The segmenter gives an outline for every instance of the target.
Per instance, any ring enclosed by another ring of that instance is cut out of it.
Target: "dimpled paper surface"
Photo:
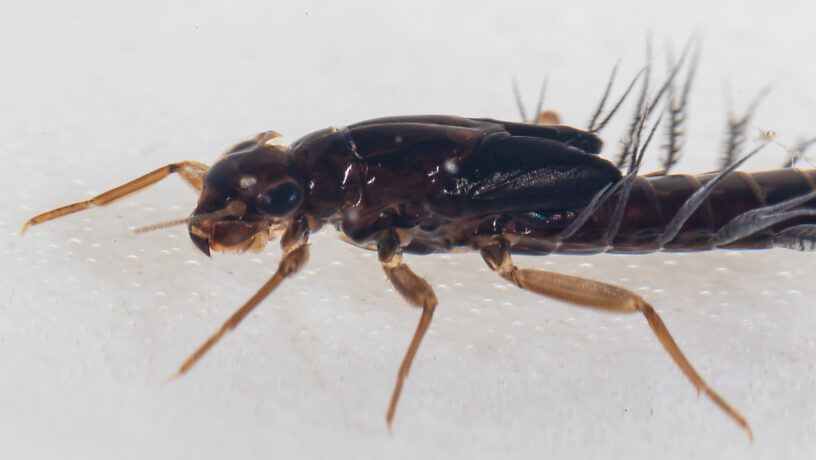
[[[4,170],[0,209],[0,458],[366,458],[812,458],[816,453],[815,255],[784,250],[677,255],[517,257],[515,263],[612,282],[633,290],[653,304],[696,369],[753,424],[755,443],[706,397],[700,397],[664,351],[640,315],[614,316],[563,304],[520,291],[490,272],[476,253],[405,258],[434,288],[441,303],[406,384],[390,436],[384,418],[397,369],[419,316],[387,284],[374,255],[340,242],[329,229],[312,237],[312,258],[302,273],[289,280],[185,376],[163,387],[161,382],[271,275],[280,254],[275,243],[260,255],[216,255],[209,261],[192,246],[182,226],[134,236],[130,228],[186,216],[197,198],[176,176],[105,209],[94,209],[18,233],[24,221],[36,213],[99,193],[167,163],[187,159],[209,163],[239,138],[272,128],[293,140],[316,129],[387,115],[435,113],[518,120],[509,81],[516,76],[530,111],[543,76],[550,75],[545,107],[557,109],[566,123],[584,127],[616,62],[621,64],[615,95],[644,63],[646,36],[653,36],[657,82],[665,73],[665,41],[672,41],[676,53],[694,32],[703,38],[702,58],[692,95],[685,150],[677,172],[714,170],[723,139],[728,93],[739,112],[767,85],[773,89],[760,105],[748,137],[773,129],[780,143],[794,145],[798,136],[816,136],[815,8],[807,2],[693,2],[659,7],[650,2],[597,2],[579,6],[524,1],[495,4],[412,2],[389,6],[380,2],[237,2],[220,6],[172,1],[121,4],[94,0],[61,3],[6,1],[0,20],[0,152]],[[749,170],[778,167],[786,158],[783,148],[771,147],[745,166]],[[613,156],[632,107],[626,107],[617,124],[604,130],[606,157]],[[643,170],[657,169],[660,150],[653,148]]]

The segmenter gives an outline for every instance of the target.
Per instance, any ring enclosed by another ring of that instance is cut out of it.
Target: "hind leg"
[[[521,288],[526,290],[581,306],[593,308],[614,313],[629,313],[642,312],[652,330],[665,349],[699,392],[705,392],[708,397],[737,423],[746,430],[750,438],[753,439],[752,430],[742,415],[729,405],[718,393],[714,391],[696,371],[679,348],[661,319],[653,307],[633,292],[617,286],[588,279],[541,270],[527,269],[519,269],[513,263],[506,245],[500,241],[494,241],[481,248],[481,253],[488,265],[502,277]]]

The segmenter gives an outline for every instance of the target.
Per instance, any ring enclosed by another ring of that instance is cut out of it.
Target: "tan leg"
[[[140,177],[87,200],[66,205],[40,214],[28,220],[24,225],[20,234],[22,235],[29,227],[95,206],[103,206],[136,192],[167,177],[170,173],[178,173],[184,181],[198,191],[201,190],[203,177],[209,168],[207,165],[192,161],[183,161],[164,166]]]
[[[552,110],[542,110],[538,112],[537,117],[533,120],[533,124],[562,124],[558,113]]]
[[[409,373],[411,365],[421,342],[431,322],[433,314],[438,302],[430,285],[410,269],[407,264],[403,263],[399,254],[394,254],[386,260],[382,261],[382,266],[388,279],[403,298],[411,305],[422,308],[422,313],[413,337],[407,350],[399,370],[386,418],[388,426],[390,430],[405,378]]]
[[[252,310],[280,285],[283,280],[299,271],[305,265],[309,254],[308,245],[305,238],[284,249],[281,261],[275,274],[242,306],[205,342],[184,362],[177,372],[167,378],[165,384],[190,370],[206,353],[216,343],[229,331],[233,330]]]
[[[624,288],[592,280],[547,271],[530,269],[519,269],[513,264],[508,251],[502,244],[485,246],[481,251],[483,257],[490,267],[504,278],[523,289],[582,306],[618,313],[628,313],[641,312],[646,318],[651,328],[665,349],[698,391],[698,395],[702,390],[720,408],[748,432],[749,438],[753,441],[753,434],[749,425],[742,415],[729,405],[719,394],[715,392],[695,370],[679,348],[661,319],[652,307],[639,296]]]

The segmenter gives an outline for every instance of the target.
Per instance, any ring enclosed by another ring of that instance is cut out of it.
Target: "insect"
[[[309,235],[330,224],[350,243],[376,252],[387,279],[408,303],[421,309],[419,321],[399,369],[386,417],[390,429],[405,380],[438,304],[433,288],[404,262],[401,255],[439,253],[465,249],[478,251],[492,271],[522,289],[577,305],[615,313],[642,313],[656,337],[692,384],[752,436],[748,421],[705,382],[686,358],[653,307],[636,293],[614,285],[549,271],[516,267],[512,254],[586,254],[603,252],[632,253],[785,247],[812,250],[816,244],[816,170],[783,169],[752,173],[735,171],[750,154],[716,172],[699,175],[667,175],[679,147],[672,145],[663,171],[649,176],[638,175],[642,154],[655,129],[641,142],[645,121],[660,99],[669,97],[670,139],[677,145],[687,89],[677,92],[672,84],[679,63],[653,100],[645,98],[645,85],[628,140],[628,172],[598,155],[603,143],[595,132],[606,122],[595,122],[609,93],[609,86],[588,131],[561,125],[443,116],[406,116],[374,119],[346,126],[319,130],[284,147],[277,132],[267,131],[228,149],[211,167],[191,160],[169,164],[92,198],[44,212],[28,220],[22,229],[126,197],[175,173],[201,194],[191,216],[167,224],[186,223],[193,243],[208,257],[212,251],[231,252],[259,251],[278,236],[283,253],[275,274],[181,365],[174,377],[188,372],[223,335],[234,328],[287,278],[298,272],[309,258]],[[625,99],[641,72],[620,99]]]

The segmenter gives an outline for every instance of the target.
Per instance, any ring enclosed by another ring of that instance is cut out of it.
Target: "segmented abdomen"
[[[608,199],[578,231],[555,248],[559,253],[592,253],[597,252],[640,253],[658,251],[698,251],[718,248],[747,249],[759,249],[777,246],[797,247],[797,243],[804,249],[813,244],[814,227],[801,227],[805,224],[816,225],[816,217],[812,213],[789,218],[730,241],[722,235],[744,224],[743,229],[761,227],[761,218],[751,217],[751,228],[739,220],[729,226],[724,232],[719,232],[733,219],[749,211],[765,208],[816,191],[816,170],[800,170],[791,168],[751,173],[737,171],[723,177],[697,209],[685,222],[675,236],[669,238],[666,233],[669,223],[693,193],[718,176],[717,172],[699,175],[673,175],[653,177],[638,177],[634,182],[618,232],[611,233],[614,212],[621,195],[620,191]],[[816,208],[816,198],[790,208]],[[796,230],[780,233],[799,225]]]

